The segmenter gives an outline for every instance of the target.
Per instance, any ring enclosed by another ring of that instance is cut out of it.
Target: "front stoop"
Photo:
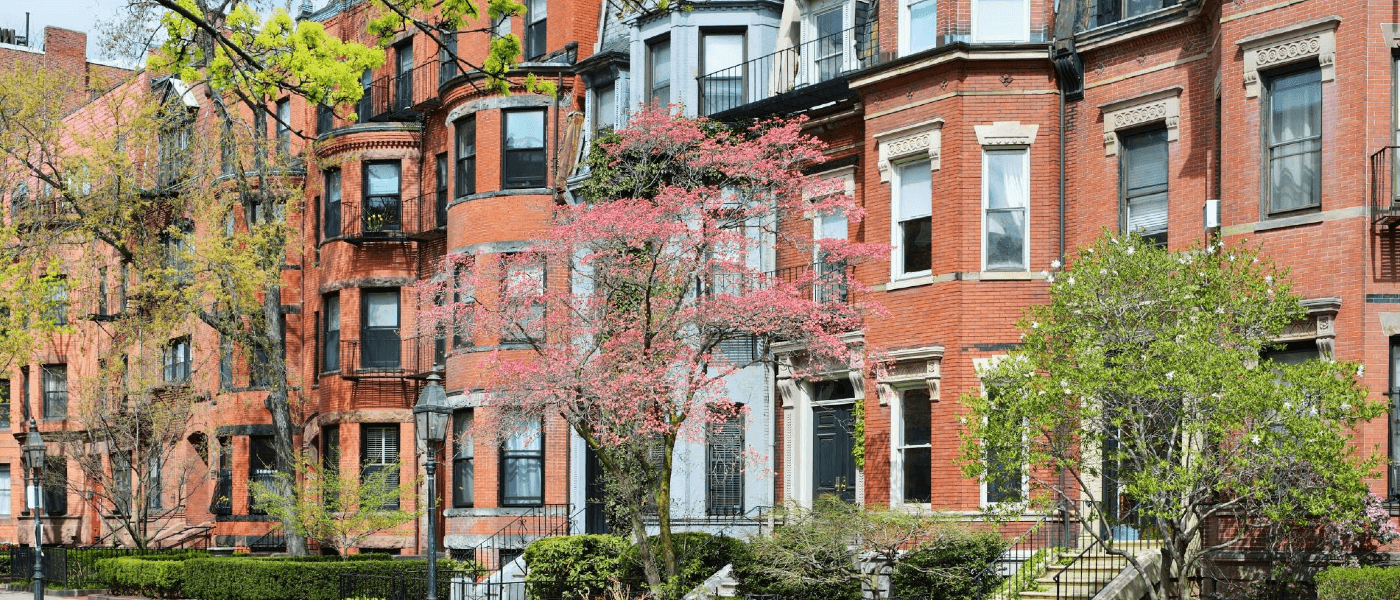
[[[1134,580],[1141,584],[1141,578],[1126,558],[1100,551],[1096,551],[1085,555],[1080,560],[1092,561],[1093,568],[1075,567],[1074,582],[1061,583],[1057,594],[1055,576],[1065,571],[1066,566],[1052,563],[1045,572],[1036,579],[1038,589],[1020,592],[1019,600],[1054,600],[1058,597],[1063,600],[1136,600],[1145,589],[1139,591],[1138,595],[1119,595],[1119,591],[1140,587],[1129,585]],[[1160,564],[1159,541],[1137,542],[1116,542],[1116,548],[1134,553],[1140,561],[1146,561],[1149,573],[1158,576],[1152,567]],[[1066,556],[1072,558],[1079,555],[1075,552]],[[1066,558],[1065,554],[1056,558]]]

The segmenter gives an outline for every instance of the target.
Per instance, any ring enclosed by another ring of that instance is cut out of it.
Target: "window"
[[[132,471],[131,456],[128,450],[109,453],[109,462],[111,467],[113,488],[110,499],[114,513],[122,515],[126,515],[130,511],[132,494]]]
[[[110,314],[110,310],[109,299],[110,293],[108,285],[108,268],[104,266],[98,269],[97,311],[97,315],[102,316],[106,316]]]
[[[903,0],[903,4],[901,40],[902,54],[912,54],[934,47],[936,43],[936,0]]]
[[[595,131],[607,129],[611,131],[616,125],[616,81],[610,81],[593,89],[594,100],[592,126]]]
[[[234,173],[237,167],[238,150],[234,136],[232,125],[229,120],[224,120],[221,127],[220,146],[220,172],[224,175],[230,175]]]
[[[412,46],[412,38],[395,47],[395,109],[411,108],[413,104],[413,85],[412,76],[414,65]]]
[[[929,391],[925,388],[904,390],[898,396],[898,435],[895,449],[903,485],[897,490],[901,502],[908,503],[931,503],[931,404]]]
[[[973,0],[972,14],[974,43],[993,43],[1024,42],[1028,40],[1029,28],[1028,22],[1029,16],[1028,0]]]
[[[525,16],[525,33],[523,43],[523,56],[527,61],[541,56],[546,53],[547,41],[546,28],[547,6],[547,0],[526,0],[527,8]]]
[[[191,354],[191,345],[189,336],[169,341],[163,351],[163,381],[167,384],[179,384],[188,382],[190,376],[192,359]]]
[[[9,517],[11,514],[12,492],[12,485],[10,473],[10,464],[0,464],[0,517]]]
[[[647,72],[648,90],[648,103],[657,103],[664,106],[671,102],[671,76],[670,43],[669,38],[662,38],[648,44]]]
[[[65,456],[46,456],[44,461],[43,476],[43,512],[49,516],[66,515],[67,497],[67,464]]]
[[[229,390],[233,388],[233,343],[231,339],[221,334],[219,341],[219,384],[221,390]]]
[[[503,174],[503,187],[512,189],[544,187],[546,178],[545,119],[545,110],[505,111]]]
[[[149,467],[149,471],[147,475],[146,499],[147,509],[153,513],[162,509],[161,459],[158,454],[153,454],[150,458]]]
[[[20,368],[21,378],[21,409],[24,422],[28,421],[31,416],[31,401],[30,392],[31,383],[30,370],[28,366],[23,366]]]
[[[363,482],[377,473],[388,471],[384,482],[389,486],[397,486],[399,482],[398,462],[399,458],[399,426],[395,424],[363,425],[361,449],[362,457],[361,477]],[[400,507],[398,499],[393,499],[382,505],[385,510],[396,510]]]
[[[329,294],[323,297],[323,319],[322,328],[324,344],[322,351],[322,372],[334,372],[340,369],[339,361],[340,331],[339,294]]]
[[[457,270],[453,275],[453,301],[455,305],[464,308],[454,309],[452,328],[453,332],[453,348],[463,348],[471,345],[474,340],[473,322],[475,303],[474,286],[469,264],[459,264]]]
[[[1028,178],[1028,148],[984,150],[983,171],[983,194],[984,270],[1026,270],[1028,257],[1026,214],[1029,199]]]
[[[10,400],[11,396],[10,383],[10,379],[0,379],[0,427],[9,427],[11,420],[11,404]]]
[[[365,369],[397,369],[400,365],[399,322],[399,289],[365,290],[362,294],[362,330],[361,367]]]
[[[263,342],[260,336],[254,340],[248,367],[249,387],[253,389],[267,389],[272,386],[274,378],[274,371],[268,346]]]
[[[1314,66],[1305,70],[1266,76],[1264,101],[1265,141],[1267,212],[1273,214],[1319,207],[1321,192],[1321,72]]]
[[[1169,164],[1167,129],[1162,128],[1122,136],[1120,158],[1120,182],[1122,225],[1124,231],[1138,233],[1159,245],[1166,245],[1168,232],[1168,186]]]
[[[1097,0],[1097,11],[1096,26],[1102,26],[1117,22],[1121,20],[1128,19],[1169,6],[1176,5],[1176,0]]]
[[[1400,336],[1390,336],[1389,341],[1389,355],[1390,363],[1388,403],[1391,423],[1400,423]],[[1388,478],[1389,490],[1388,497],[1394,498],[1400,496],[1400,460],[1396,460],[1400,455],[1400,427],[1390,426],[1389,431],[1389,445]]]
[[[266,486],[275,485],[277,468],[277,456],[273,436],[257,435],[249,437],[249,451],[250,455],[248,479],[249,499],[249,514],[267,514],[255,506],[253,491],[253,484],[260,483]]]
[[[743,452],[743,416],[740,412],[731,416],[723,422],[707,426],[706,436],[707,492],[707,515],[741,515],[744,509],[743,494],[744,459]]]
[[[539,506],[543,504],[543,431],[540,421],[536,420],[526,424],[503,442],[501,452],[501,506]]]
[[[291,119],[289,98],[285,98],[277,101],[275,106],[277,123],[275,127],[276,135],[276,148],[278,153],[282,155],[286,155],[290,153],[291,129],[290,125]]]
[[[744,64],[745,50],[744,46],[745,36],[742,32],[734,33],[710,33],[702,33],[701,46],[701,65],[700,72],[704,74],[700,91],[701,95],[701,113],[710,114],[736,107],[744,103],[745,95],[745,68]]]
[[[320,449],[322,471],[325,476],[334,478],[341,471],[339,466],[341,453],[339,430],[339,425],[328,425],[321,428]],[[326,496],[322,499],[326,506],[334,506],[338,500],[338,489],[325,489]]]
[[[334,112],[332,108],[324,104],[318,104],[316,116],[317,134],[324,134],[328,133],[334,129]]]
[[[433,229],[446,226],[446,217],[447,213],[449,184],[448,179],[448,153],[440,153],[435,158],[435,197],[434,216],[431,222]],[[420,203],[419,210],[423,210]]]
[[[372,72],[369,68],[362,72],[361,78],[362,96],[358,103],[356,111],[358,122],[363,123],[368,122],[373,108],[373,97],[372,93],[373,89]]]
[[[453,415],[453,435],[452,440],[453,448],[452,463],[453,507],[470,507],[474,505],[474,441],[473,430],[474,414],[472,408],[456,410]]]
[[[192,221],[185,219],[178,219],[161,233],[161,241],[164,251],[166,267],[172,274],[176,283],[183,284],[188,283],[191,275],[191,261],[192,250],[188,241],[193,234],[194,228]]]
[[[67,281],[65,276],[60,276],[51,282],[48,292],[48,299],[45,314],[45,319],[56,325],[67,325],[67,304],[68,298]]]
[[[48,419],[59,419],[66,418],[67,399],[67,376],[66,365],[60,364],[42,365],[43,401],[43,418]]]
[[[476,156],[475,139],[475,117],[467,117],[456,122],[456,181],[455,196],[462,197],[475,193],[475,160]]]
[[[125,312],[128,308],[128,288],[131,281],[130,274],[130,263],[123,261],[119,267],[119,275],[118,290],[119,298],[117,304],[120,311]]]
[[[341,207],[342,196],[341,173],[340,169],[332,169],[324,172],[324,235],[327,239],[339,237],[341,233],[342,213]]]
[[[189,147],[192,135],[193,121],[184,111],[183,104],[177,100],[170,105],[158,136],[157,184],[161,187],[173,185],[183,178],[190,159]]]
[[[987,473],[984,477],[984,503],[989,504],[1022,502],[1025,498],[1025,467],[1026,461],[1024,441],[1016,446],[1008,448],[997,446],[984,448]],[[995,407],[995,392],[986,388],[984,393],[992,394],[992,406]],[[990,419],[1005,418],[993,410]]]
[[[1282,343],[1265,349],[1261,354],[1261,360],[1270,361],[1283,364],[1297,364],[1320,359],[1321,355],[1316,340],[1299,340]]]
[[[502,260],[507,262],[505,279],[502,283],[502,298],[508,297],[505,290],[509,290],[510,301],[515,302],[526,303],[530,305],[528,313],[520,312],[521,318],[504,324],[501,336],[501,343],[526,343],[542,338],[544,334],[545,305],[540,296],[544,293],[546,273],[543,263],[519,259],[512,255],[502,255]]]
[[[457,51],[457,32],[453,30],[440,30],[441,45],[439,55],[440,65],[439,84],[446,82],[458,75],[458,70],[455,55]]]
[[[362,223],[363,231],[372,232],[399,231],[401,222],[400,183],[400,162],[382,162],[364,163],[364,197],[362,213]]]
[[[932,194],[930,161],[918,160],[898,165],[896,169],[896,183],[897,197],[894,204],[895,220],[893,265],[895,278],[924,274],[931,270],[931,200]]]
[[[219,448],[216,483],[213,493],[211,494],[210,509],[211,514],[222,515],[232,514],[232,440],[228,437],[220,437],[218,440]]]
[[[838,4],[835,8],[828,9],[817,13],[811,17],[811,44],[814,48],[813,62],[807,67],[815,77],[810,83],[825,81],[835,78],[844,70],[844,53],[843,32],[845,10],[843,6]]]

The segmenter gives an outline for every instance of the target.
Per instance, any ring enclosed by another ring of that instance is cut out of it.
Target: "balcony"
[[[1371,183],[1371,213],[1373,225],[1384,225],[1388,230],[1393,230],[1400,225],[1400,181],[1397,181],[1396,174],[1400,167],[1400,147],[1388,145],[1370,156]]]
[[[843,99],[851,94],[847,81],[848,74],[874,65],[878,56],[878,33],[873,23],[866,23],[834,34],[819,38],[698,77],[701,114],[718,119],[738,119],[762,114],[791,112]]]
[[[401,75],[388,75],[374,80],[366,87],[356,111],[361,122],[374,121],[417,121],[422,114],[440,105],[438,92],[440,75],[448,72],[436,59],[416,66],[411,70]]]
[[[401,338],[393,331],[378,332],[366,331],[362,340],[339,340],[339,371],[344,378],[352,380],[371,379],[422,379],[431,374],[442,374],[445,370],[446,340],[432,336]]]
[[[404,200],[398,197],[370,197],[358,202],[342,201],[339,212],[328,210],[325,219],[325,239],[340,239],[353,244],[381,241],[395,241],[433,239],[446,236],[446,195],[430,193]]]
[[[768,274],[777,280],[796,284],[802,294],[822,304],[851,304],[854,294],[850,284],[854,279],[854,269],[851,265],[819,263],[818,264],[784,268],[773,271]]]

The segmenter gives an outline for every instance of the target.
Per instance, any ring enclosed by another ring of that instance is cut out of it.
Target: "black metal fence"
[[[97,562],[102,559],[170,554],[172,550],[165,549],[44,547],[42,551],[45,581],[71,589],[98,589],[106,587],[106,583],[99,576]],[[34,548],[27,546],[9,548],[10,570],[9,575],[12,581],[33,579]],[[188,552],[191,550],[178,550],[175,552]]]
[[[415,570],[389,574],[343,573],[340,579],[340,598],[371,598],[381,600],[420,600],[427,596],[427,571]],[[475,593],[477,573],[470,571],[439,570],[436,574],[436,597],[442,600],[461,600],[483,598]]]
[[[1388,221],[1392,226],[1400,216],[1400,179],[1396,178],[1397,170],[1400,170],[1400,148],[1393,146],[1387,146],[1370,155],[1372,217],[1374,221]],[[1391,467],[1393,476],[1398,467]],[[1391,482],[1397,479],[1392,476]],[[1391,490],[1393,494],[1397,490]]]
[[[327,238],[338,238],[353,242],[362,242],[379,240],[392,241],[407,238],[429,237],[437,230],[446,228],[446,196],[434,192],[407,198],[399,196],[373,196],[360,201],[342,200],[337,207],[329,209],[322,217],[326,219],[325,234]]]
[[[499,570],[521,555],[528,544],[539,538],[570,534],[572,519],[571,504],[549,504],[529,509],[526,513],[515,518],[476,547],[466,551],[452,550],[452,559],[473,560],[489,571]]]
[[[339,362],[338,369],[343,376],[354,378],[408,378],[423,377],[434,372],[440,372],[445,368],[446,350],[446,339],[433,336],[425,336],[401,338],[395,330],[385,330],[361,340],[343,339],[338,341]],[[364,331],[362,335],[374,332]]]
[[[438,60],[429,60],[404,73],[387,75],[373,80],[365,88],[357,112],[361,121],[415,120],[419,114],[415,111],[432,106],[438,99],[439,78],[443,70]]]
[[[870,66],[878,55],[878,36],[872,24],[868,23],[825,36],[726,68],[713,71],[698,77],[700,94],[701,114],[712,115],[802,88],[833,80],[847,73]]]

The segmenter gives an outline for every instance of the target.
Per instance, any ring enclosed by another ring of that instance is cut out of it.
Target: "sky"
[[[88,58],[100,62],[113,62],[100,56],[98,45],[100,36],[97,32],[98,23],[102,20],[110,20],[116,15],[118,10],[126,4],[126,0],[0,0],[0,28],[15,29],[18,35],[23,35],[25,24],[25,13],[30,12],[31,46],[35,46],[42,41],[44,26],[52,26],[81,31],[88,34]]]

